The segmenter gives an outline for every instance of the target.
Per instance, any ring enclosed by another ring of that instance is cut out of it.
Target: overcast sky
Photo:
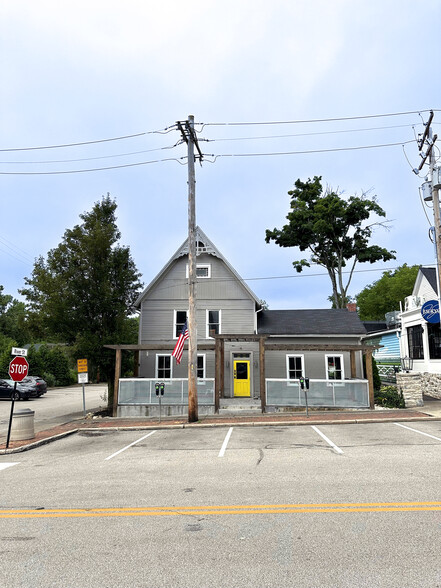
[[[301,256],[297,250],[265,244],[265,229],[283,226],[289,207],[289,195],[296,179],[322,175],[324,183],[349,195],[367,191],[376,196],[392,222],[389,231],[378,229],[373,242],[397,252],[397,260],[386,264],[359,265],[349,293],[353,295],[380,277],[385,269],[407,264],[432,264],[435,256],[427,231],[433,220],[432,209],[422,206],[418,189],[424,179],[412,173],[421,160],[415,138],[422,130],[430,109],[441,109],[440,42],[441,4],[438,0],[375,0],[221,0],[101,1],[3,0],[0,10],[1,99],[0,120],[0,180],[1,188],[0,283],[14,297],[32,271],[34,260],[59,244],[66,229],[80,222],[79,216],[109,192],[117,201],[118,226],[147,285],[187,237],[187,176],[185,144],[174,147],[181,135],[171,126],[193,114],[205,162],[196,168],[196,221],[253,290],[272,309],[329,308],[330,282],[318,266],[296,275],[291,262]],[[131,138],[71,147],[25,150],[9,150],[95,141],[141,134]],[[153,163],[91,172],[79,171],[152,161]],[[441,112],[435,112],[433,131],[440,133]],[[62,174],[26,175],[22,172],[76,171]],[[296,122],[355,117],[348,121]],[[345,149],[390,144],[395,146],[349,150]],[[280,123],[284,124],[234,125],[225,123]],[[384,114],[396,116],[356,118]]]

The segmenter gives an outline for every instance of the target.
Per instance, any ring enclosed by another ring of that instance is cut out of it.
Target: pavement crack
[[[262,449],[260,448],[258,449],[259,455],[259,457],[256,464],[256,467],[259,466],[262,461],[264,457],[264,453]]]

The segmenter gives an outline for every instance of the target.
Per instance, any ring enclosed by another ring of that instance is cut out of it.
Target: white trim
[[[201,378],[199,378],[199,376],[196,377],[200,379],[206,379],[206,354],[204,353],[198,353],[197,356],[197,358],[202,357],[203,359],[203,374]],[[197,365],[196,370],[196,376],[199,369]]]
[[[196,266],[196,278],[199,279],[210,279],[211,277],[211,264],[209,263],[205,263],[201,264],[197,263]],[[197,269],[200,268],[207,268],[208,270],[207,274],[208,275],[204,276],[197,275]],[[190,265],[186,264],[186,277],[188,280],[189,276],[189,266]]]
[[[289,359],[292,358],[300,357],[301,361],[301,374],[303,378],[305,375],[305,369],[304,354],[286,354],[286,379],[292,383],[288,383],[288,385],[293,385],[298,383],[298,379],[294,379],[289,377]]]
[[[339,382],[345,380],[344,359],[344,355],[342,354],[335,353],[331,354],[325,354],[325,368],[326,380],[333,382]],[[332,358],[330,357],[339,357],[341,361],[341,375],[342,375],[341,379],[332,379],[328,377],[328,358]]]
[[[173,365],[172,356],[171,354],[163,353],[157,353],[155,356],[155,378],[159,380],[158,369],[158,358],[161,357],[170,357],[170,378],[162,378],[165,379],[172,379],[173,377]]]
[[[210,337],[209,334],[209,312],[218,312],[219,314],[219,323],[218,321],[219,327],[219,331],[218,335],[222,333],[222,310],[214,309],[206,309],[206,339],[209,339],[214,340],[214,337]]]

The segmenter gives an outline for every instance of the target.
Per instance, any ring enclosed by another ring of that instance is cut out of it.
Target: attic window
[[[197,264],[196,269],[196,277],[204,279],[211,278],[211,264]],[[190,277],[189,276],[189,272],[188,263],[186,266],[186,278]]]

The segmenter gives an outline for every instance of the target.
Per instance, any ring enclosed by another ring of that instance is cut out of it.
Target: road
[[[82,386],[77,386],[49,389],[46,394],[39,398],[15,402],[14,410],[20,410],[25,408],[29,408],[35,412],[34,419],[35,431],[38,432],[69,421],[83,415],[83,405]],[[105,406],[107,402],[107,384],[87,384],[85,386],[86,412],[93,411]],[[11,406],[11,401],[2,399],[0,402],[0,439],[6,438],[7,430],[9,422]]]
[[[170,588],[230,587],[263,588],[435,587],[441,587],[441,467],[441,421],[404,424],[392,423],[347,425],[238,427],[144,431],[85,431],[25,453],[0,456],[0,548],[3,556],[0,571],[0,585],[16,588],[36,586],[67,588],[141,587]]]

